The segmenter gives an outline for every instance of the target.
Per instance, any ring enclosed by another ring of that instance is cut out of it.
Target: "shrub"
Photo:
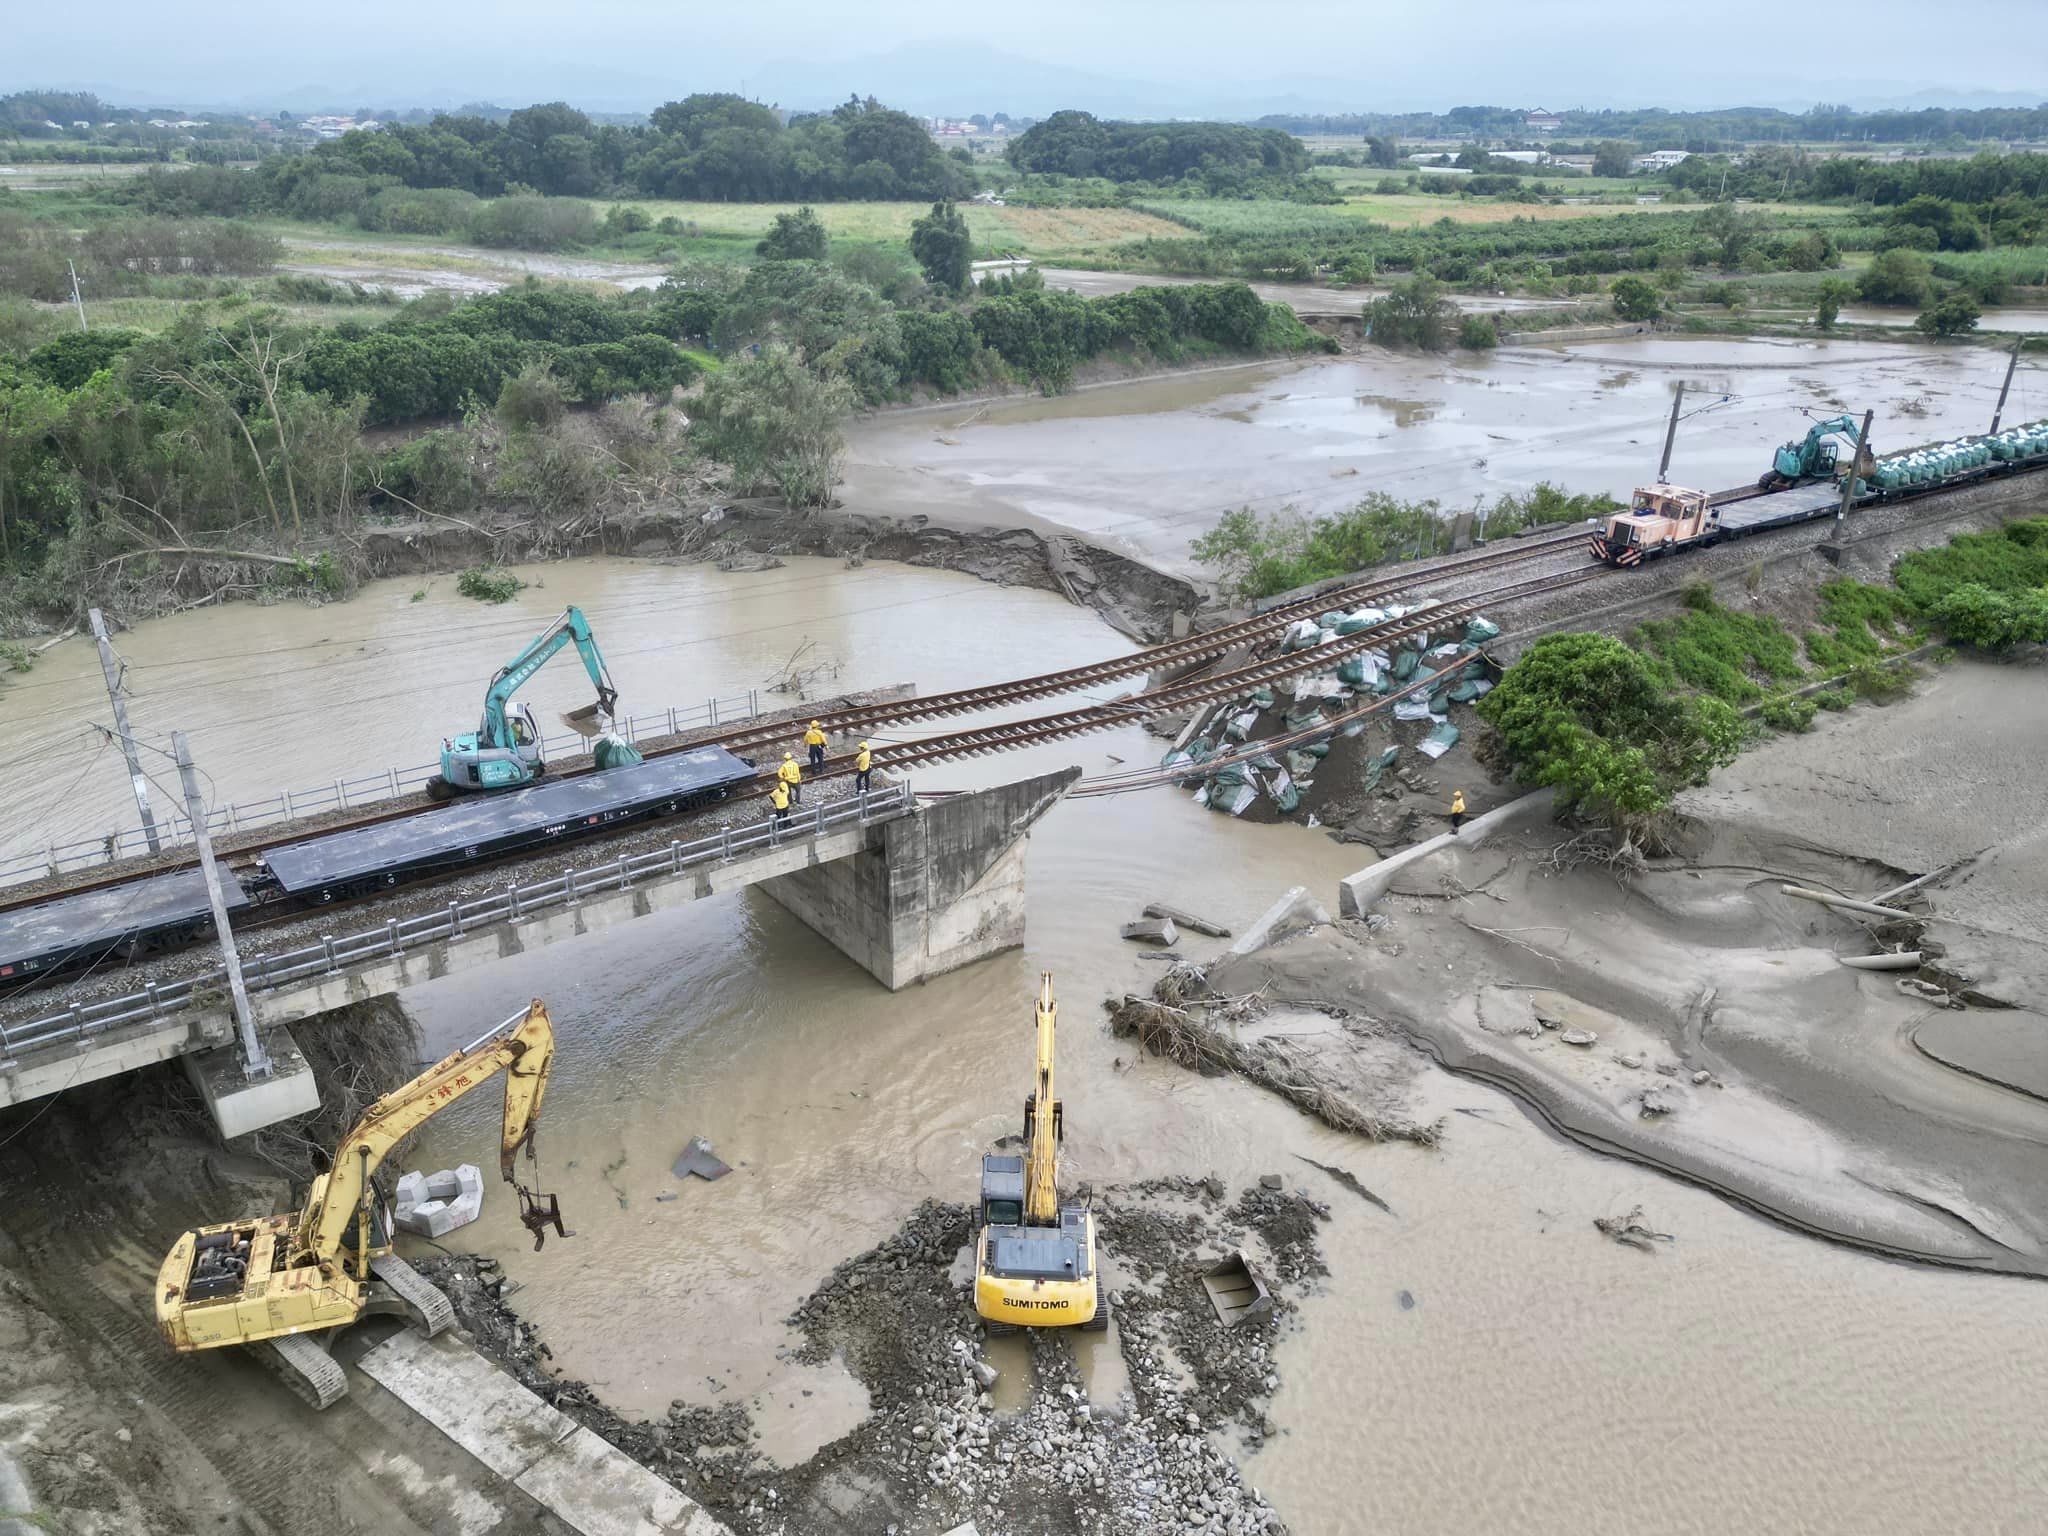
[[[1492,349],[1498,345],[1499,335],[1495,316],[1468,314],[1461,320],[1458,341],[1460,348],[1477,351]]]
[[[1967,293],[1955,292],[1933,303],[1916,317],[1914,328],[1924,334],[1947,337],[1975,331],[1981,316],[1981,310],[1976,300]]]
[[[517,374],[505,380],[497,399],[497,414],[502,425],[512,431],[551,427],[561,420],[566,409],[561,388],[545,364],[530,363]]]
[[[1774,730],[1791,733],[1801,733],[1810,729],[1818,707],[1814,700],[1782,696],[1766,701],[1760,709],[1759,718],[1763,724]]]
[[[1979,583],[1970,582],[1953,587],[1935,604],[1931,615],[1951,640],[1985,650],[2001,650],[2022,642],[2048,643],[2048,591],[2032,590],[2003,594]]]
[[[494,199],[479,206],[469,220],[468,237],[477,244],[496,247],[544,251],[571,249],[589,244],[596,234],[596,221],[589,205],[576,199],[520,195]]]
[[[460,573],[457,585],[459,594],[482,602],[501,604],[508,601],[528,584],[511,572],[487,567],[471,567]]]
[[[1679,788],[1704,782],[1711,769],[1734,760],[1744,733],[1741,720],[1725,703],[1711,697],[1675,696],[1650,659],[1611,637],[1588,633],[1566,633],[1539,637],[1477,708],[1499,735],[1504,759],[1523,782],[1556,787],[1560,802],[1630,819],[1650,816],[1663,809]]]
[[[1925,257],[1913,251],[1896,248],[1879,253],[1857,281],[1857,293],[1864,301],[1875,304],[1898,306],[1918,306],[1926,300],[1931,280],[1931,266]]]
[[[1653,320],[1660,313],[1661,303],[1657,291],[1648,282],[1633,276],[1624,276],[1616,279],[1610,290],[1610,297],[1616,315],[1624,321],[1637,322]]]
[[[1854,696],[1848,689],[1839,687],[1818,691],[1810,697],[1816,708],[1833,712],[1846,711],[1854,701]]]
[[[1844,678],[1847,687],[1859,697],[1874,703],[1888,703],[1907,695],[1918,673],[1906,663],[1867,662],[1858,663]]]
[[[1412,347],[1427,351],[1446,350],[1459,324],[1458,310],[1444,296],[1444,286],[1426,273],[1417,273],[1397,284],[1391,293],[1366,305],[1365,313],[1370,339],[1379,345],[1398,348]]]
[[[816,212],[808,204],[794,211],[777,214],[769,229],[755,247],[756,254],[767,260],[821,260],[826,256],[827,232]]]

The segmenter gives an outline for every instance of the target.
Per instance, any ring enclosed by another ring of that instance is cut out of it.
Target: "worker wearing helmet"
[[[818,720],[814,719],[810,723],[809,727],[803,739],[808,749],[809,764],[814,771],[822,768],[825,760],[826,736]]]
[[[777,769],[777,778],[785,786],[794,802],[801,804],[801,792],[802,772],[791,752],[785,751],[784,759]]]
[[[856,783],[856,791],[863,794],[869,790],[871,782],[872,756],[869,742],[864,740],[859,743],[858,751],[855,759]]]
[[[1461,825],[1467,814],[1466,803],[1461,789],[1454,791],[1448,817],[1453,835],[1457,834]]]
[[[789,816],[791,792],[790,785],[779,778],[771,787],[770,796],[775,818],[778,823],[786,822]]]

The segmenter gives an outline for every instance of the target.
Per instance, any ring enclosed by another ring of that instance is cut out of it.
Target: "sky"
[[[1040,114],[1067,105],[1111,115],[1245,115],[1265,110],[1343,111],[1441,109],[1468,102],[1510,106],[1632,106],[2016,104],[2048,101],[2048,0],[1877,0],[1816,12],[1775,0],[1723,0],[1712,6],[1653,5],[1637,0],[1328,0],[1058,0],[943,6],[924,0],[786,0],[740,6],[685,0],[352,0],[347,6],[232,6],[213,0],[97,0],[87,14],[18,0],[0,33],[0,91],[39,87],[93,88],[120,104],[274,107],[439,106],[486,99],[508,107],[557,97],[594,110],[637,111],[696,90],[731,89],[789,107],[823,106],[858,91],[919,112]]]

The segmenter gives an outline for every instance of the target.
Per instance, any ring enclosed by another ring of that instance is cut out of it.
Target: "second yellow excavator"
[[[453,1320],[446,1296],[393,1253],[386,1215],[372,1178],[391,1149],[443,1108],[504,1070],[507,1080],[500,1162],[502,1175],[519,1191],[522,1221],[543,1245],[547,1226],[567,1237],[555,1196],[541,1197],[516,1181],[513,1162],[522,1149],[532,1159],[532,1141],[553,1057],[555,1035],[545,1006],[537,999],[525,1011],[373,1104],[339,1144],[328,1172],[314,1179],[302,1211],[199,1227],[180,1236],[161,1267],[154,1298],[158,1327],[172,1348],[182,1353],[247,1344],[305,1400],[322,1409],[346,1393],[346,1377],[317,1339],[373,1313],[402,1313],[432,1336]]]
[[[1053,1091],[1057,1008],[1050,972],[1043,974],[1036,1012],[1036,1059],[1033,1091],[1025,1104],[1024,1156],[983,1156],[979,1235],[976,1246],[975,1306],[993,1332],[1025,1327],[1072,1327],[1099,1331],[1108,1328],[1111,1310],[1099,1284],[1094,1213],[1085,1205],[1061,1206],[1058,1193],[1058,1147],[1063,1137],[1063,1108]]]

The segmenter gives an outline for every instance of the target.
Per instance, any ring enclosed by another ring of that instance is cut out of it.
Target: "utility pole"
[[[2023,337],[2016,336],[2014,341],[2000,393],[1990,427],[1990,434],[1994,435],[1998,433],[2001,421],[2023,342]]]
[[[1685,388],[1684,380],[1680,379],[1677,383],[1657,478],[1659,483],[1665,482],[1674,446],[1676,429]]]
[[[88,330],[86,314],[74,262],[67,260],[67,265],[70,275],[74,298],[82,331]]]
[[[272,1065],[256,1032],[235,940],[231,929],[212,847],[205,808],[185,733],[173,731],[172,743],[214,920],[228,977],[234,1011],[240,1032],[245,1076],[255,1078],[271,1076]]]
[[[115,724],[130,773],[132,786],[149,850],[154,855],[162,850],[149,799],[147,780],[140,767],[136,744],[131,732],[120,685],[121,681],[101,610],[95,607],[89,610],[90,625],[95,638]]]
[[[1843,522],[1852,500],[1860,470],[1869,452],[1869,438],[1875,410],[1866,410],[1857,441],[1853,448],[1850,463],[1844,478],[1842,493],[1830,537],[1831,542],[1839,543],[1842,533]]]

